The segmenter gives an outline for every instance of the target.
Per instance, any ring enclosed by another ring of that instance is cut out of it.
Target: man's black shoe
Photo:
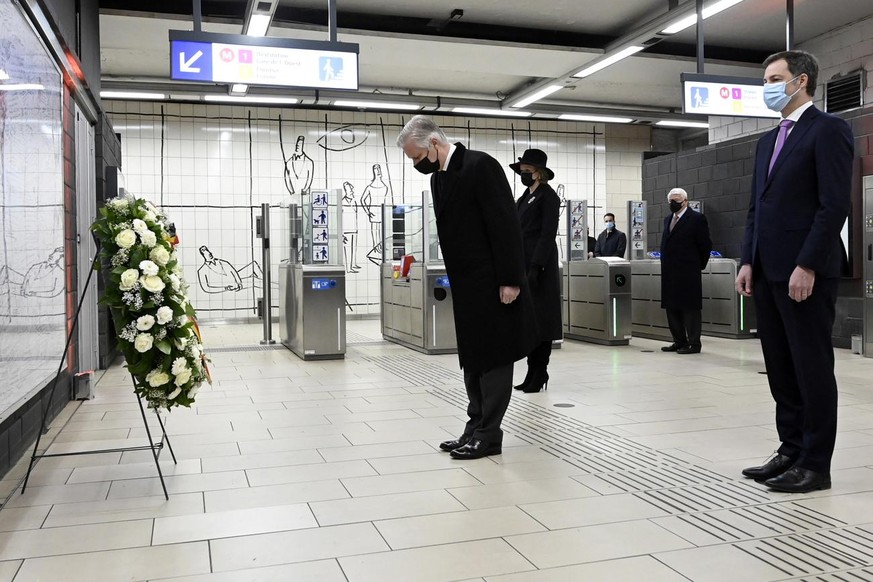
[[[780,475],[792,467],[794,460],[787,456],[777,453],[765,463],[760,466],[750,467],[742,470],[742,474],[747,477],[754,479],[759,483]]]
[[[777,491],[789,493],[805,493],[817,490],[831,489],[831,479],[829,473],[820,473],[799,467],[795,466],[778,476],[772,478],[765,481],[764,484],[770,488]]]
[[[491,444],[478,439],[472,438],[463,446],[451,451],[452,458],[463,460],[478,459],[486,456],[502,454],[502,445],[499,443]]]
[[[668,346],[661,347],[661,351],[666,352],[676,352],[681,349],[686,347],[686,344],[674,343]]]
[[[686,346],[676,350],[676,354],[696,354],[701,352],[701,346]]]
[[[470,435],[463,434],[458,439],[446,441],[440,443],[439,447],[442,451],[447,452],[454,450],[463,446],[471,439]]]

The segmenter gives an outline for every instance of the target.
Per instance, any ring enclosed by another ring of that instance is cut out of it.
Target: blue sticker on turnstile
[[[327,290],[336,287],[336,280],[326,279],[312,279],[312,290]]]
[[[439,287],[446,288],[450,288],[450,285],[448,276],[440,276],[435,279],[435,285]]]
[[[710,252],[710,256],[713,257],[718,258],[722,257],[722,255],[719,251],[713,250]]]
[[[647,253],[647,255],[651,258],[659,258],[661,257],[661,253],[658,251],[652,251]]]

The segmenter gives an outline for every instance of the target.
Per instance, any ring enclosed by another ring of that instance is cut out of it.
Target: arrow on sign
[[[198,73],[201,71],[200,67],[195,67],[191,66],[202,56],[203,56],[203,52],[198,50],[191,58],[186,60],[184,52],[180,52],[179,55],[180,64],[179,67],[180,72],[189,73]]]
[[[580,242],[579,244],[578,242],[574,244],[574,248],[578,249],[579,247],[580,249]]]

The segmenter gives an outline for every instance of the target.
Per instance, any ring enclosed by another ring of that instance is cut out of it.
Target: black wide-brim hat
[[[547,154],[541,150],[537,149],[528,149],[523,153],[522,157],[518,158],[518,162],[508,165],[517,174],[521,174],[520,167],[521,164],[526,164],[534,166],[543,171],[546,175],[546,179],[550,180],[554,178],[554,172],[547,167]]]

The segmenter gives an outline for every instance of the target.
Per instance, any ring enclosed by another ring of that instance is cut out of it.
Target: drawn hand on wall
[[[343,247],[346,269],[350,273],[356,273],[362,268],[357,264],[356,257],[356,250],[358,227],[358,215],[359,205],[355,195],[354,188],[350,182],[347,181],[343,183],[342,207],[343,213]]]
[[[287,188],[292,195],[308,192],[312,183],[314,171],[314,161],[304,152],[303,148],[305,137],[301,134],[297,139],[294,153],[290,157],[285,160],[285,164],[284,175]]]
[[[248,286],[258,286],[263,277],[262,269],[256,261],[251,262],[239,269],[226,260],[215,257],[205,244],[198,249],[205,262],[198,268],[198,281],[201,288],[204,292],[212,294],[232,291],[237,292]]]
[[[3,288],[4,293],[14,294],[29,297],[51,298],[60,295],[65,289],[63,260],[64,252],[63,247],[58,247],[51,252],[46,260],[32,265],[23,275],[7,265],[0,267],[0,284]]]

